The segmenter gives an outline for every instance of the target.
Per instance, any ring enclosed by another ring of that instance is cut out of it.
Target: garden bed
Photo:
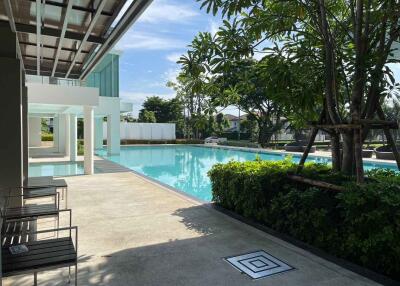
[[[217,205],[260,223],[272,229],[290,236],[321,249],[333,255],[350,261],[396,280],[400,280],[400,249],[399,245],[400,237],[400,191],[398,186],[400,182],[400,176],[392,171],[378,170],[367,173],[368,179],[365,185],[359,186],[354,183],[352,179],[341,174],[332,173],[328,166],[319,164],[306,164],[302,176],[323,181],[343,187],[346,191],[340,192],[318,188],[290,180],[287,175],[294,173],[297,166],[288,160],[279,162],[259,161],[241,163],[237,162],[215,165],[209,173],[212,183],[213,199]]]

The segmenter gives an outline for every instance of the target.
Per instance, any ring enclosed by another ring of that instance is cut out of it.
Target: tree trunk
[[[331,145],[332,167],[333,171],[338,172],[341,170],[341,165],[340,146],[340,137],[338,133],[336,132],[332,132],[331,137]]]
[[[344,174],[349,175],[353,175],[354,173],[354,143],[353,145],[354,139],[354,135],[353,131],[349,131],[342,134],[343,140],[342,162],[341,166],[341,170]]]
[[[269,129],[267,124],[263,123],[259,123],[259,136],[258,141],[259,143],[263,148],[267,146],[267,145],[270,141],[272,136],[272,132],[270,132],[270,129]]]

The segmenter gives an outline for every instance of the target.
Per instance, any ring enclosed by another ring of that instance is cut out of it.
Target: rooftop
[[[65,78],[85,78],[89,72],[93,69],[102,57],[111,49],[121,36],[136,20],[153,0],[139,0],[135,1],[125,0],[82,0],[78,1],[52,0],[43,1],[39,0],[5,0],[4,5],[0,5],[0,26],[11,26],[12,31],[17,33],[18,53],[23,60],[23,64],[27,74],[31,74]]]

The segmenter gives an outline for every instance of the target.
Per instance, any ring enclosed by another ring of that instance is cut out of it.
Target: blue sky
[[[203,31],[215,32],[219,25],[220,19],[207,14],[204,10],[200,10],[200,4],[194,0],[155,0],[119,42],[115,48],[123,52],[120,61],[120,97],[124,100],[134,103],[134,111],[132,115],[136,116],[143,102],[148,96],[156,95],[165,98],[174,98],[174,91],[166,87],[167,81],[175,79],[180,67],[176,63],[180,56],[187,51],[187,47],[198,32]]]
[[[208,14],[204,10],[200,10],[200,4],[195,0],[154,0],[150,6],[117,44],[115,49],[122,50],[122,55],[120,61],[120,96],[124,101],[133,102],[133,115],[136,117],[146,97],[156,95],[165,98],[171,98],[175,96],[174,91],[166,87],[167,82],[176,78],[180,66],[175,62],[187,51],[187,47],[198,32],[203,31],[215,33],[221,23],[221,19]],[[397,81],[400,82],[400,66],[392,67],[396,74]],[[232,107],[227,109],[223,112],[236,114],[238,110]]]

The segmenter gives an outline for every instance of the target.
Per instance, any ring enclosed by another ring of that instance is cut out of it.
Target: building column
[[[94,108],[91,106],[85,106],[84,109],[84,170],[86,175],[90,175],[94,174]]]
[[[70,114],[70,130],[69,135],[70,135],[69,151],[70,161],[74,161],[73,162],[77,161],[77,116],[74,114]]]
[[[111,115],[107,116],[107,150],[109,155],[115,155],[120,153],[120,118],[119,111],[117,114],[115,113]]]
[[[28,104],[27,91],[27,87],[23,85],[22,90],[22,103],[23,133],[23,176],[24,178],[23,185],[26,186],[28,185],[28,179],[29,173],[28,175],[29,167],[29,135],[28,114]],[[23,83],[25,83],[25,76],[23,76]]]
[[[95,120],[95,149],[102,149],[103,147],[103,117],[96,117]]]
[[[70,131],[70,123],[71,119],[70,118],[70,114],[65,114],[65,156],[68,157],[70,156],[70,136],[71,138]]]
[[[59,147],[59,135],[60,131],[59,129],[59,125],[60,119],[59,121],[59,116],[60,115],[56,114],[53,119],[53,152],[57,152],[56,153],[60,152]]]
[[[66,154],[66,138],[65,140],[66,134],[66,114],[61,114],[57,117],[59,118],[58,127],[58,152],[62,154]]]
[[[12,195],[17,196],[22,194],[20,187],[23,183],[23,165],[24,157],[23,153],[24,149],[23,130],[23,114],[28,110],[21,108],[24,104],[22,99],[23,89],[25,85],[20,61],[17,57],[16,48],[16,34],[11,31],[9,27],[0,27],[0,34],[1,41],[0,50],[0,82],[2,99],[0,117],[0,132],[2,135],[2,140],[0,140],[0,195],[7,195],[10,189],[12,190]],[[19,197],[14,197],[10,202],[10,206],[20,206],[23,200]]]
[[[29,117],[28,121],[29,129],[29,147],[40,147],[41,145],[41,118],[39,117]]]

